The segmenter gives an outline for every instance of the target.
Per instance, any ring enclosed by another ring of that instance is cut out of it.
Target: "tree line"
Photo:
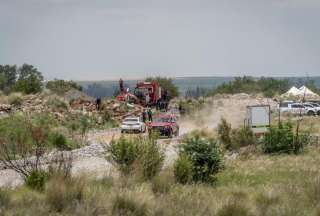
[[[41,72],[37,68],[32,65],[28,64],[23,64],[22,66],[12,65],[0,65],[0,91],[5,94],[9,94],[12,92],[21,92],[25,94],[33,94],[41,92],[43,89],[45,87],[55,93],[60,94],[68,91],[71,89],[76,89],[82,91],[82,87],[75,82],[71,81],[59,80],[57,79],[44,83],[44,78]]]

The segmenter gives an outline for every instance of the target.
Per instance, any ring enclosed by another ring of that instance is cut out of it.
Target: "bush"
[[[62,134],[56,132],[49,134],[49,139],[52,145],[58,149],[59,150],[71,150],[70,146],[68,146],[68,141],[66,137]]]
[[[232,148],[231,131],[231,124],[230,124],[225,120],[227,119],[221,118],[221,120],[218,126],[218,134],[220,142],[227,148],[225,149],[231,150]]]
[[[113,204],[112,211],[112,215],[123,216],[130,216],[128,215],[137,216],[143,216],[148,215],[147,208],[146,204],[141,204],[134,200],[124,196],[117,196],[114,201]]]
[[[9,104],[16,106],[18,106],[22,105],[23,99],[22,100],[22,95],[19,93],[13,93],[8,96],[8,100]]]
[[[305,144],[308,144],[309,140],[309,136],[305,134],[299,134],[295,135],[293,132],[293,127],[292,125],[289,121],[288,123],[277,125],[279,126],[272,127],[270,128],[269,133],[267,133],[263,140],[262,144],[262,148],[265,153],[285,153],[289,154],[292,153],[296,154],[302,151]]]
[[[139,143],[138,162],[138,168],[143,179],[148,180],[150,180],[159,173],[163,165],[164,160],[165,158],[164,153],[157,144],[155,139],[149,138],[143,138],[142,137],[140,145]]]
[[[241,147],[250,146],[248,145],[253,145],[256,143],[256,139],[253,132],[252,131],[249,127],[241,127],[240,129],[236,129],[232,130],[231,137],[232,147],[233,149],[237,149]]]
[[[186,184],[192,181],[193,173],[193,166],[192,162],[187,155],[180,155],[178,159],[175,161],[174,166],[174,175],[176,182],[183,184]]]
[[[122,137],[118,140],[112,140],[107,150],[108,155],[107,159],[116,165],[119,169],[122,174],[126,175],[130,174],[133,170],[140,174],[143,179],[147,180],[151,179],[158,174],[162,166],[164,159],[164,153],[156,143],[155,139],[149,138],[143,138],[145,137],[127,139]]]
[[[44,171],[34,170],[25,178],[25,184],[30,188],[35,190],[42,191],[44,190],[45,184],[48,179],[48,173]]]
[[[138,140],[136,139],[127,139],[121,136],[119,140],[112,140],[108,148],[107,149],[108,157],[107,159],[115,164],[118,168],[122,174],[126,175],[130,173],[131,173],[133,166],[134,162],[135,162],[138,156]]]
[[[181,145],[179,155],[183,154],[189,157],[192,163],[193,167],[193,181],[208,182],[214,180],[213,176],[220,171],[222,167],[222,158],[220,150],[215,139],[203,138],[198,135],[194,135],[196,136],[186,137]]]

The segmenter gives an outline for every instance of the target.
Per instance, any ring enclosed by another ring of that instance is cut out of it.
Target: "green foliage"
[[[142,138],[139,145],[138,158],[138,168],[141,173],[142,178],[145,180],[150,180],[158,174],[162,168],[165,157],[163,150],[160,147],[157,143],[157,141],[151,138]]]
[[[253,145],[256,143],[256,139],[254,134],[250,128],[245,126],[244,126],[237,129],[233,129],[231,132],[231,142],[232,144],[231,149],[237,149],[241,147],[250,146],[248,145]]]
[[[267,133],[263,140],[262,147],[263,151],[266,153],[285,153],[289,154],[293,153],[296,154],[302,151],[304,146],[308,144],[310,140],[310,139],[309,135],[305,134],[294,134],[292,125],[290,122],[286,122],[288,123],[277,125],[279,126],[272,126],[270,129],[269,133]]]
[[[137,201],[127,197],[123,196],[117,196],[114,201],[113,204],[112,211],[112,215],[122,216],[144,216],[148,215],[147,207],[146,204],[141,204],[137,202]]]
[[[281,94],[286,91],[289,87],[289,85],[288,80],[279,80],[272,78],[267,78],[263,77],[259,79],[255,79],[251,77],[245,76],[243,77],[236,77],[235,80],[228,82],[230,83],[225,83],[212,90],[209,94],[210,95],[221,94],[227,94],[246,93],[250,94],[255,93],[263,93],[265,96],[272,97],[277,94]]]
[[[50,134],[48,139],[49,139],[51,144],[59,150],[71,150],[70,146],[68,146],[68,141],[66,137],[62,134],[57,132],[54,132]]]
[[[193,166],[192,162],[189,158],[188,156],[182,154],[182,155],[178,156],[180,157],[175,161],[174,166],[174,175],[176,182],[177,182],[181,184],[186,184],[191,182],[193,177]]]
[[[0,90],[7,94],[8,93],[9,93],[13,85],[15,84],[17,76],[17,66],[15,65],[0,65]]]
[[[250,128],[248,127],[241,127],[237,129],[232,129],[230,124],[223,118],[222,118],[218,126],[218,131],[219,141],[224,145],[227,150],[235,150],[245,146],[252,145],[256,144],[256,139],[254,134]]]
[[[197,182],[209,182],[214,179],[214,175],[218,173],[222,168],[223,164],[222,163],[222,158],[220,150],[217,144],[216,140],[207,138],[200,137],[198,134],[194,136],[187,136],[183,141],[181,145],[179,154],[183,154],[189,157],[192,162],[193,166],[193,180]]]
[[[44,171],[37,170],[33,170],[24,180],[25,180],[25,184],[32,189],[40,191],[42,191],[44,190],[45,184],[48,179],[48,173]]]
[[[32,94],[40,92],[42,89],[42,85],[43,77],[41,73],[34,66],[26,64],[23,64],[18,70],[18,78],[14,85],[12,86],[12,90],[18,92],[22,92],[26,94]]]
[[[137,139],[127,139],[123,137],[119,137],[121,138],[117,140],[112,140],[108,148],[107,147],[108,156],[108,160],[109,160],[118,166],[119,169],[122,174],[126,175],[130,173],[132,171],[134,162],[135,162],[138,157],[138,144]]]
[[[152,81],[157,81],[160,86],[165,90],[166,90],[170,99],[175,97],[179,96],[179,94],[178,87],[174,85],[171,78],[161,77],[149,77],[145,80],[149,82]]]
[[[154,139],[141,137],[139,138],[126,138],[122,137],[118,140],[113,140],[107,149],[107,159],[117,165],[121,173],[125,175],[130,174],[133,170],[137,172],[144,180],[150,180],[159,173],[163,164],[164,158],[164,154]]]
[[[227,119],[221,118],[221,120],[219,124],[218,125],[218,134],[220,142],[226,147],[226,149],[230,150],[232,149],[232,145],[231,132],[232,131],[231,124],[230,124],[225,120]]]
[[[83,90],[82,86],[73,81],[58,80],[54,80],[52,81],[48,81],[46,85],[46,88],[57,94],[61,94],[60,95],[65,93],[72,89],[75,89],[81,91]]]

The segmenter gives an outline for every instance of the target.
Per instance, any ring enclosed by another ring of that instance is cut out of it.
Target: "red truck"
[[[178,125],[176,116],[173,114],[160,114],[153,116],[152,122],[148,123],[148,128],[149,132],[154,131],[158,132],[160,135],[161,136],[165,136],[171,138],[174,136],[179,136],[179,125]]]
[[[165,100],[166,96],[166,92],[161,88],[157,81],[145,82],[139,82],[137,83],[133,93],[131,93],[124,89],[123,79],[120,79],[119,83],[120,87],[120,94],[115,98],[120,101],[127,101],[139,104],[146,106],[153,106],[157,105],[158,101]]]

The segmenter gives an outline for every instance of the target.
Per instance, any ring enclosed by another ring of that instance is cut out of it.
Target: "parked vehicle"
[[[120,128],[121,128],[121,133],[128,132],[135,132],[144,133],[146,130],[146,126],[145,124],[140,117],[128,117],[123,120],[123,121]]]
[[[157,131],[160,135],[161,136],[165,136],[170,138],[174,136],[178,136],[179,134],[179,125],[178,125],[176,116],[173,114],[161,114],[159,115],[155,115],[152,122],[148,123],[148,129],[150,132],[155,131]]]
[[[281,105],[280,106],[280,112],[285,113],[289,113],[299,115],[315,115],[317,112],[315,108],[313,106],[304,104],[302,103],[288,103],[287,106]]]
[[[310,106],[308,107],[312,106],[316,111],[317,115],[320,115],[320,104],[313,102],[307,102],[303,104],[306,106]]]

